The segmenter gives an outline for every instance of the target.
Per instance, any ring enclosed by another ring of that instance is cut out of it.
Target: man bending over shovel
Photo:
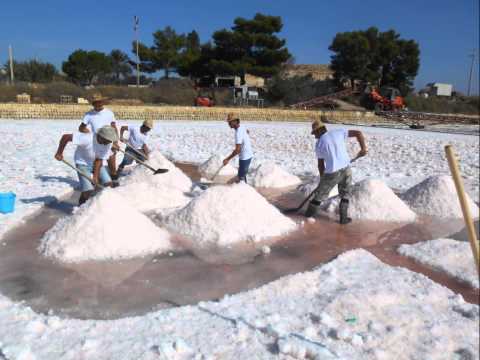
[[[316,120],[312,124],[312,129],[311,133],[317,140],[315,148],[315,152],[318,159],[318,167],[320,175],[320,182],[315,192],[314,198],[310,202],[305,215],[308,217],[314,217],[319,215],[320,205],[328,196],[329,193],[337,184],[341,200],[339,205],[340,217],[340,224],[346,224],[352,221],[348,216],[349,197],[351,193],[352,181],[352,174],[350,166],[351,162],[347,151],[346,140],[352,137],[356,138],[361,148],[358,154],[352,161],[367,154],[367,147],[362,132],[355,130],[337,129],[328,131],[325,125],[321,120],[325,121],[328,120],[323,115],[320,120]]]
[[[61,138],[55,157],[59,161],[64,160],[63,155],[64,150],[67,144],[71,141],[76,147],[74,158],[75,165],[79,178],[80,188],[81,194],[79,200],[79,205],[81,205],[88,200],[94,191],[94,187],[91,182],[85,175],[91,176],[93,172],[93,165],[95,158],[95,154],[93,148],[93,133],[85,133],[77,132],[72,134],[64,134]],[[112,181],[106,168],[107,167],[102,166],[99,171],[99,178],[102,185],[107,186],[111,185]]]
[[[135,157],[142,161],[147,160],[150,152],[148,147],[146,143],[148,137],[148,133],[153,129],[153,120],[145,120],[141,126],[122,126],[120,132],[120,141],[125,143],[124,137],[123,135],[125,131],[129,131],[129,136],[125,153],[133,155],[133,157],[127,156],[129,155],[124,156],[123,160],[119,167],[118,172],[123,171],[124,167],[129,165],[133,163]]]

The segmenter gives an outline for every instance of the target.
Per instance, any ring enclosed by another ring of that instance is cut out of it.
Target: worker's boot
[[[318,216],[318,212],[320,207],[320,202],[315,200],[312,200],[309,204],[307,209],[305,213],[305,217],[314,217]]]
[[[348,212],[349,200],[347,199],[341,199],[339,207],[340,217],[340,224],[347,224],[351,222],[353,220],[352,219],[348,217]]]

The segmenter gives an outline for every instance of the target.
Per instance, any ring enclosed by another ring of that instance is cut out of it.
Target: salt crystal
[[[354,185],[352,190],[352,194],[350,200],[348,215],[353,219],[362,220],[399,222],[413,222],[416,218],[416,214],[382,181],[375,179],[366,179]],[[321,205],[326,211],[338,213],[338,207],[340,199],[337,197],[326,201]]]
[[[262,248],[262,253],[266,255],[270,254],[271,252],[271,248],[269,246],[265,245]]]
[[[217,175],[220,176],[233,176],[237,175],[237,170],[230,164],[223,166],[223,158],[219,155],[212,155],[208,160],[201,164],[198,168],[199,173],[204,177],[209,179],[216,174],[219,169],[221,169]]]
[[[415,211],[420,214],[444,218],[462,218],[463,216],[455,186],[451,176],[444,175],[442,176],[433,176],[428,178],[411,188],[401,195],[402,199]],[[479,217],[479,208],[467,194],[466,195],[468,204],[473,218]]]
[[[215,245],[224,247],[239,242],[257,242],[264,239],[284,234],[295,229],[297,224],[282,214],[248,184],[241,183],[230,186],[219,186],[211,187],[198,197],[193,199],[187,206],[167,216],[162,222],[170,229],[186,236],[192,241],[191,245],[199,248]]]
[[[297,185],[302,181],[298,177],[289,173],[273,162],[265,162],[252,172],[252,183],[255,187],[276,188],[281,188]]]
[[[106,189],[77,209],[73,215],[62,218],[48,231],[42,239],[39,249],[43,255],[56,258],[64,262],[76,262],[88,260],[100,260],[130,258],[141,256],[152,253],[161,253],[171,249],[170,236],[167,231],[158,227],[149,219],[131,206],[120,196],[115,193],[114,189]]]

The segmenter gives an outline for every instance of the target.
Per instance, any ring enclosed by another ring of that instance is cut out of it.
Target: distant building
[[[16,97],[17,103],[31,104],[31,97],[30,95],[26,93],[21,93],[23,94],[18,94]]]
[[[310,75],[314,80],[319,81],[329,80],[333,79],[334,72],[328,65],[324,64],[292,64],[290,65],[286,65],[279,75],[283,78],[302,77]]]
[[[452,96],[453,89],[453,85],[449,84],[439,83],[428,83],[425,88],[419,91],[420,95],[425,97],[434,96],[443,96],[448,97]]]
[[[238,76],[216,76],[215,79],[215,85],[218,87],[241,87],[241,78]],[[254,87],[263,88],[265,84],[265,78],[249,74],[245,74],[245,85],[249,87]]]

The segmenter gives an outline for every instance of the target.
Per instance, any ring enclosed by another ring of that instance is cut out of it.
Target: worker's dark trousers
[[[352,183],[352,172],[349,166],[336,172],[322,175],[320,181],[318,188],[315,193],[313,200],[310,201],[309,206],[306,213],[309,216],[317,216],[319,213],[321,202],[328,198],[330,192],[337,184],[338,186],[339,194],[341,199],[349,199],[351,195]]]

